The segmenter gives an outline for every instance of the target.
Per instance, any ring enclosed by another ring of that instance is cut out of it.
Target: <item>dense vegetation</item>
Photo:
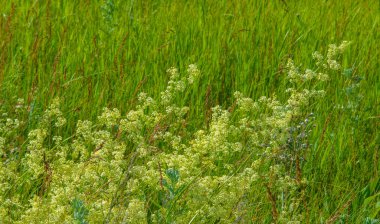
[[[0,223],[7,223],[287,223],[380,223],[379,133],[380,65],[380,2],[375,0],[361,1],[223,1],[169,1],[10,1],[0,0]]]

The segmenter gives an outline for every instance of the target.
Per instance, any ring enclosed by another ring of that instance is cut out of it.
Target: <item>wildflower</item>
[[[178,75],[178,69],[174,67],[172,67],[168,69],[167,70],[166,72],[170,75],[171,79],[175,79]]]
[[[329,76],[326,74],[322,73],[318,73],[317,75],[317,79],[320,81],[328,81],[329,80]]]
[[[330,69],[334,70],[338,70],[342,67],[341,66],[336,60],[332,60],[328,59],[327,62],[329,66]]]
[[[195,79],[199,77],[200,75],[200,70],[198,69],[196,64],[190,64],[188,67],[187,71],[188,73],[188,80],[189,84],[192,84],[194,80]]]
[[[105,107],[104,109],[103,107],[103,113],[98,117],[99,121],[100,124],[104,125],[109,128],[110,128],[117,124],[118,121],[121,115],[120,114],[119,110],[115,108],[112,110],[109,109]]]
[[[135,199],[132,199],[129,203],[128,207],[126,211],[126,219],[127,223],[137,223],[135,224],[143,223],[147,223],[146,217],[147,217],[145,210],[145,204],[143,201]]]

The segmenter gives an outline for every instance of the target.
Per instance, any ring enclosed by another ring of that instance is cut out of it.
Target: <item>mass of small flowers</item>
[[[191,91],[193,83],[202,78],[202,73],[194,63],[182,72],[176,68],[168,68],[169,81],[166,88],[156,100],[143,92],[139,94],[137,106],[125,114],[114,108],[105,108],[95,121],[78,120],[72,136],[63,137],[61,133],[67,124],[67,119],[60,109],[60,99],[56,98],[39,118],[37,128],[29,130],[22,144],[17,144],[21,128],[29,125],[29,118],[20,121],[18,115],[30,113],[31,105],[27,105],[22,98],[18,100],[12,113],[1,111],[0,124],[0,223],[199,223],[246,223],[264,221],[255,219],[255,212],[266,210],[275,223],[304,223],[307,206],[306,188],[309,182],[302,174],[302,162],[309,148],[308,134],[312,129],[313,114],[308,109],[309,104],[325,95],[324,89],[318,89],[318,83],[328,81],[331,73],[341,68],[339,62],[340,56],[349,43],[344,41],[340,46],[330,45],[326,55],[316,52],[311,54],[316,64],[314,68],[302,70],[290,58],[286,65],[289,84],[287,101],[281,102],[275,95],[254,100],[239,92],[234,93],[236,105],[231,109],[215,106],[212,110],[212,116],[208,125],[197,130],[186,126],[186,117],[191,108],[177,105],[175,99],[186,91]]]

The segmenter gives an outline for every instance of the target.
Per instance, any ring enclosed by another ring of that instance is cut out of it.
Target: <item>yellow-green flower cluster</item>
[[[323,57],[323,55],[317,51],[312,54],[313,58],[316,62],[316,65],[321,68],[327,69],[328,68],[334,70],[338,70],[341,68],[341,64],[338,62],[338,58],[346,49],[350,44],[350,42],[348,41],[344,41],[338,46],[335,44],[330,44],[329,47],[326,57]]]
[[[37,128],[29,132],[24,154],[20,164],[9,161],[0,163],[0,199],[5,202],[0,205],[1,222],[30,223],[64,223],[83,222],[96,223],[100,222],[119,223],[235,223],[250,222],[254,204],[258,204],[268,200],[269,194],[274,211],[279,210],[277,222],[303,222],[304,218],[300,213],[303,190],[308,181],[294,175],[294,169],[289,169],[278,159],[286,153],[292,127],[302,116],[311,98],[323,96],[324,91],[313,88],[305,89],[297,85],[306,82],[327,80],[326,69],[322,71],[307,69],[302,73],[290,59],[287,65],[289,79],[294,88],[288,88],[289,98],[283,103],[275,97],[262,97],[255,101],[239,92],[235,92],[236,106],[235,110],[227,110],[220,106],[212,107],[212,117],[208,128],[196,130],[186,128],[185,118],[190,108],[176,105],[176,98],[200,77],[201,73],[195,64],[188,67],[186,76],[182,76],[177,68],[168,68],[169,80],[168,85],[157,101],[144,93],[138,94],[138,106],[123,116],[118,109],[105,108],[96,121],[78,120],[73,137],[63,138],[58,130],[65,125],[66,120],[59,108],[59,100],[55,99],[45,112]],[[344,42],[339,46],[331,45],[326,59],[317,52],[313,54],[318,66],[335,69],[334,61],[349,43]],[[10,138],[5,133],[13,127],[19,127],[22,122],[15,119],[5,118],[0,120],[0,148],[4,154]],[[29,190],[25,193],[18,191],[15,185],[20,182]],[[289,157],[292,163],[301,156],[294,152]],[[283,194],[281,208],[274,201],[279,199]]]
[[[59,108],[60,104],[60,102],[59,98],[54,98],[51,105],[49,107],[44,113],[42,120],[40,121],[41,123],[41,127],[45,127],[50,125],[50,123],[55,117],[55,124],[54,122],[55,127],[59,127],[57,128],[64,126],[66,123],[66,119],[64,118],[62,113]]]

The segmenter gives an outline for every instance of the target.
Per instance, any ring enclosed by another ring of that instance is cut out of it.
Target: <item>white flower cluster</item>
[[[303,73],[299,71],[299,70],[294,64],[293,60],[291,59],[289,59],[286,67],[288,71],[288,77],[291,83],[301,83],[313,80],[314,79],[316,79],[320,81],[326,81],[330,78],[329,77],[327,74],[321,72],[317,73],[317,72],[310,69],[306,69]],[[318,64],[321,62],[317,61],[316,64]]]
[[[45,111],[41,122],[42,126],[49,126],[51,121],[55,118],[55,123],[54,125],[59,128],[60,127],[64,126],[66,123],[66,119],[64,118],[62,113],[59,108],[60,106],[60,99],[58,98],[54,98],[51,104],[47,110]]]
[[[118,109],[114,108],[113,110],[107,109],[109,108],[103,108],[103,113],[98,118],[99,122],[101,125],[105,125],[107,128],[111,128],[118,123],[118,119],[119,120],[121,115]]]
[[[338,58],[345,50],[349,45],[351,43],[347,41],[344,41],[338,46],[334,44],[329,45],[329,47],[326,58],[321,53],[317,51],[312,54],[313,59],[314,59],[317,66],[320,70],[324,70],[329,69],[334,70],[338,70],[342,67],[338,61]],[[320,81],[326,81],[330,78],[326,73],[320,72],[315,71],[310,69],[306,69],[305,72],[301,72],[294,64],[293,60],[289,59],[286,66],[288,73],[288,77],[291,82],[296,83],[300,83],[316,79]]]
[[[200,71],[197,66],[196,64],[191,64],[188,67],[187,71],[188,73],[188,77],[187,79],[190,85],[191,84],[195,81],[193,80],[196,79],[200,76]]]
[[[330,44],[329,47],[326,57],[326,58],[322,56],[322,54],[318,52],[317,51],[312,54],[313,58],[316,62],[316,66],[326,69],[328,68],[334,70],[339,70],[341,67],[340,63],[337,60],[339,56],[340,55],[341,55],[350,44],[350,42],[348,41],[344,41],[338,46],[335,44]]]

